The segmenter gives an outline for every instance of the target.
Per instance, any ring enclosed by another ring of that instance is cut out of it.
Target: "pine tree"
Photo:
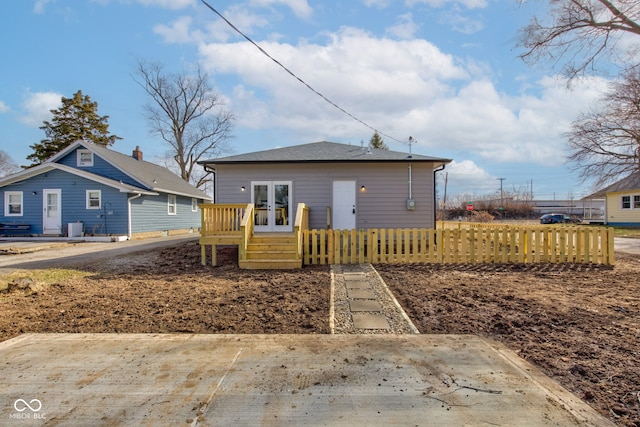
[[[31,167],[43,162],[56,153],[78,140],[86,140],[102,146],[110,146],[121,138],[115,135],[109,135],[108,128],[108,116],[99,116],[97,112],[98,102],[92,102],[89,96],[84,96],[80,90],[70,98],[61,97],[62,106],[58,109],[51,110],[53,117],[51,121],[44,121],[44,125],[40,127],[45,133],[47,138],[29,147],[35,151],[26,158],[32,161]]]
[[[376,131],[371,138],[369,142],[369,146],[372,148],[383,149],[388,150],[389,148],[384,142],[383,140],[377,131]]]

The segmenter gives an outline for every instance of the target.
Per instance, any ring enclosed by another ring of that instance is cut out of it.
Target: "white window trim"
[[[168,215],[177,215],[177,199],[176,195],[169,194],[168,197]],[[172,209],[173,207],[173,211],[172,213]]]
[[[8,217],[22,217],[24,213],[24,196],[22,191],[5,191],[4,195],[5,205],[5,210],[4,214]],[[10,204],[10,196],[20,196],[20,213],[11,213],[9,208]]]
[[[198,199],[194,198],[192,198],[192,203],[191,208],[192,212],[197,212],[198,208]]]
[[[633,207],[634,199],[634,195],[627,194],[625,195],[621,195],[620,198],[620,209],[623,210],[630,210],[634,209]],[[628,201],[629,206],[627,207],[624,206],[624,201],[625,197],[629,199],[629,203]]]
[[[86,209],[91,210],[97,210],[101,209],[102,205],[102,203],[101,190],[86,190]],[[98,206],[91,206],[90,203],[90,193],[98,193]]]
[[[90,167],[94,165],[94,158],[93,154],[94,153],[89,150],[83,149],[79,149],[76,151],[77,155],[77,166],[80,167]],[[84,154],[89,154],[90,156],[90,161],[82,161],[82,155]]]

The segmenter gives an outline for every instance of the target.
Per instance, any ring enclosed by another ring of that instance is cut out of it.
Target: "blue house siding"
[[[132,229],[132,233],[138,233],[162,230],[175,230],[193,228],[194,230],[200,228],[200,210],[192,211],[192,198],[180,196],[176,196],[177,211],[176,215],[168,215],[168,194],[161,194],[158,196],[143,196],[131,201]],[[198,204],[203,202],[200,198]]]
[[[130,176],[116,168],[100,157],[95,155],[93,157],[93,166],[78,166],[77,161],[77,150],[83,148],[78,148],[60,159],[57,163],[105,177],[128,184],[140,187],[145,187],[143,184],[135,180]]]
[[[3,201],[2,217],[0,217],[0,221],[7,222],[25,223],[31,225],[31,234],[43,234],[43,214],[44,210],[43,189],[60,190],[61,194],[62,234],[66,232],[68,223],[83,222],[85,233],[110,234],[127,234],[127,195],[111,187],[61,171],[55,170],[33,177],[26,181],[6,186],[1,189]],[[4,216],[4,198],[7,191],[23,191],[23,216]],[[87,209],[86,202],[86,190],[99,190],[101,194],[101,209]]]

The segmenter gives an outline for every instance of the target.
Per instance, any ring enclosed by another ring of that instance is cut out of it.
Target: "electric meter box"
[[[415,210],[415,200],[413,199],[407,199],[406,204],[406,209],[409,210]]]

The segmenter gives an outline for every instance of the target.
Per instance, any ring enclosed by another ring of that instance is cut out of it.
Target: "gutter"
[[[143,195],[139,193],[134,196],[128,198],[127,201],[128,213],[127,240],[131,240],[132,236],[132,226],[131,205],[131,201],[135,199],[139,198]]]
[[[446,165],[447,164],[442,164],[440,168],[434,169],[433,174],[433,186],[434,190],[433,197],[433,226],[434,230],[436,228],[437,208],[437,202],[436,181],[436,173],[441,171],[445,169]]]

